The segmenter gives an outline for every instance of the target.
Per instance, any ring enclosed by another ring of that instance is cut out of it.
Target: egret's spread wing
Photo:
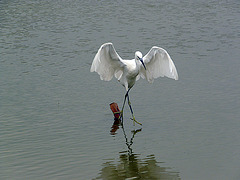
[[[123,73],[123,68],[125,65],[122,61],[122,59],[117,53],[112,43],[106,43],[102,45],[95,56],[94,61],[93,59],[92,65],[90,70],[91,72],[95,71],[96,72],[100,75],[100,78],[101,80],[110,81],[112,78],[114,74],[117,79],[120,79]]]
[[[176,80],[178,79],[178,74],[175,66],[172,60],[166,50],[163,49],[156,46],[153,46],[151,49],[143,58],[144,63],[146,67],[146,71],[143,67],[141,67],[140,71],[140,75],[142,78],[146,78],[151,84],[154,80],[154,78],[163,77],[165,76]]]

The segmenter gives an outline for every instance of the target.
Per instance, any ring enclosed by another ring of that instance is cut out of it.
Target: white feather
[[[102,80],[109,81],[112,79],[113,75],[119,80],[121,77],[123,73],[123,68],[125,65],[122,61],[122,59],[117,53],[112,43],[104,43],[99,49],[92,63],[92,65],[90,71],[93,72],[95,71],[96,72],[100,75],[100,79]]]
[[[146,71],[142,66],[139,73],[139,74],[141,77],[145,79],[145,78],[151,83],[153,82],[155,78],[162,77],[166,76],[166,77],[178,80],[178,74],[175,66],[171,58],[167,52],[167,51],[162,48],[155,46],[154,45],[151,49],[143,58],[144,63],[146,67]],[[139,78],[140,77],[136,78],[139,79]]]

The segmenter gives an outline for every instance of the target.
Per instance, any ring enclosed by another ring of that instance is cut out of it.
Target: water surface
[[[240,121],[240,72],[239,50],[240,34],[240,4],[238,0],[202,1],[117,1],[110,3],[106,1],[83,1],[79,0],[57,1],[40,1],[36,0],[10,1],[1,0],[0,5],[0,49],[1,53],[0,68],[0,174],[2,179],[124,179],[128,178],[149,179],[182,179],[186,180],[209,179],[239,179],[240,155],[240,135],[239,131]],[[179,81],[163,78],[155,80],[153,84],[149,84],[144,80],[139,80],[131,91],[130,95],[136,118],[143,126],[133,125],[130,119],[130,112],[126,108],[124,123],[124,131],[120,126],[115,135],[109,134],[114,120],[109,105],[112,101],[121,105],[124,97],[124,89],[115,79],[109,82],[100,81],[99,76],[89,71],[94,56],[101,44],[111,41],[122,58],[133,58],[136,50],[147,53],[152,46],[156,45],[166,49],[173,59],[179,74]]]

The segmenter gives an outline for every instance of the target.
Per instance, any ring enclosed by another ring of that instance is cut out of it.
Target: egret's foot
[[[135,125],[135,122],[140,125],[143,125],[141,123],[136,120],[134,115],[133,114],[131,120],[133,120],[133,125]]]

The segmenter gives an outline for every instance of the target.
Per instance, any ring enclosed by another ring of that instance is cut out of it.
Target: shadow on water
[[[118,159],[111,159],[101,165],[104,167],[100,170],[100,175],[95,179],[112,179],[116,180],[121,179],[157,179],[162,180],[160,179],[169,180],[180,180],[179,174],[180,173],[171,171],[170,172],[171,168],[167,167],[163,167],[164,162],[157,162],[154,155],[153,154],[149,155],[142,159],[140,158],[140,154],[137,154],[133,153],[133,149],[130,147],[134,144],[133,143],[134,138],[137,133],[141,132],[142,129],[132,130],[131,133],[132,135],[129,141],[125,131],[124,126],[120,126],[120,122],[116,121],[115,121],[110,132],[113,135],[119,127],[122,129],[128,150],[127,151],[119,152],[120,154]]]

